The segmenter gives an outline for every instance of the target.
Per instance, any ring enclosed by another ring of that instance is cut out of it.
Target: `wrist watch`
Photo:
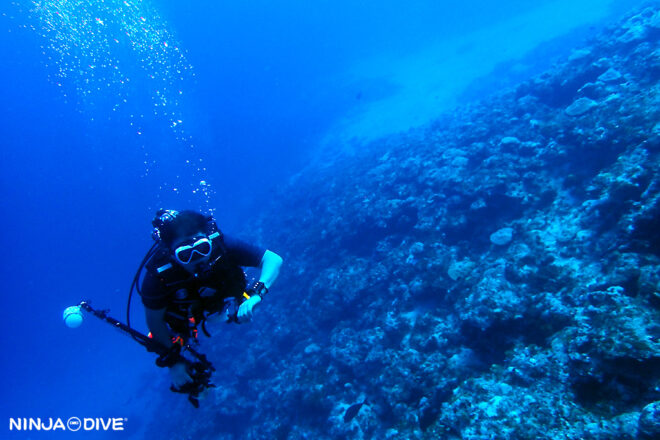
[[[265,283],[258,281],[250,290],[251,294],[256,294],[260,296],[263,299],[266,293],[267,295],[268,291],[268,288],[263,284]]]

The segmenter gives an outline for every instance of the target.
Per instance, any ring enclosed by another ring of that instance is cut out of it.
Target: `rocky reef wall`
[[[246,233],[285,257],[285,269],[252,325],[229,330],[231,337],[212,341],[211,359],[219,359],[218,391],[183,429],[197,438],[352,439],[368,438],[399,439],[521,439],[556,438],[629,439],[660,438],[660,131],[660,12],[655,6],[634,13],[547,72],[483,102],[459,108],[426,128],[374,143],[350,156],[340,155],[304,171],[283,188],[263,216],[246,226]]]

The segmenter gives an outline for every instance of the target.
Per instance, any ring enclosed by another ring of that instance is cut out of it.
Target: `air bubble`
[[[151,2],[144,0],[44,0],[28,2],[33,5],[28,18],[34,22],[28,26],[43,38],[42,51],[49,78],[62,92],[64,98],[73,90],[78,94],[78,101],[82,107],[92,109],[98,120],[105,120],[113,114],[125,119],[138,136],[143,136],[143,130],[132,123],[137,116],[128,110],[151,98],[153,112],[138,116],[145,120],[140,125],[157,123],[170,130],[173,148],[195,148],[193,137],[183,130],[179,98],[183,94],[185,83],[195,76],[193,69],[163,20],[156,12]],[[182,178],[194,188],[194,182],[207,182],[203,177],[206,169],[185,168],[192,175]],[[147,82],[158,86],[158,93],[148,90]],[[208,183],[205,183],[203,192],[209,205]],[[185,163],[202,162],[202,158],[190,157]],[[149,173],[149,166],[144,163],[145,175]]]

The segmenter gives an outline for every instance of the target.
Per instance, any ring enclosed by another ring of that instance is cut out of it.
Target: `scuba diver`
[[[196,380],[190,368],[177,353],[177,349],[196,341],[199,327],[207,336],[206,323],[219,321],[239,323],[245,323],[251,320],[256,306],[261,302],[278,276],[283,259],[275,253],[225,235],[218,228],[213,217],[191,210],[178,211],[160,209],[152,222],[154,228],[153,237],[156,242],[145,257],[133,283],[141,297],[151,338],[166,347],[171,347],[172,356],[161,356],[157,365],[169,368],[173,391],[197,395],[198,391],[213,385]],[[256,267],[260,269],[258,281],[246,290],[246,277],[242,267]],[[139,277],[144,267],[146,271],[140,286]]]

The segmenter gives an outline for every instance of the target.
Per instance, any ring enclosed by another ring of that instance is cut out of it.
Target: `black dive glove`
[[[181,361],[181,346],[178,344],[172,344],[172,347],[166,352],[160,355],[156,360],[156,365],[159,367],[171,367],[177,363]]]

